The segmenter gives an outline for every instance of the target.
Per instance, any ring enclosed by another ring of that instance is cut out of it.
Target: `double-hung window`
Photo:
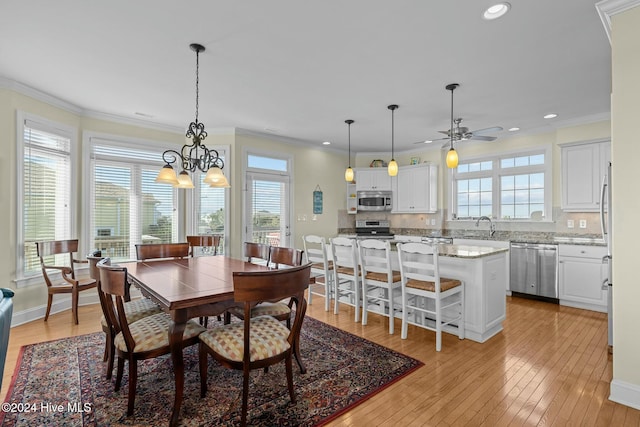
[[[551,219],[551,160],[549,148],[541,148],[532,150],[489,157],[472,159],[460,163],[453,175],[452,218],[471,219],[483,216],[504,220]]]
[[[76,202],[73,189],[75,168],[73,159],[76,151],[76,129],[19,111],[17,115],[17,196],[17,255],[16,278],[19,285],[24,283],[24,279],[40,275],[40,266],[36,251],[35,241],[68,239],[75,237],[74,216]],[[54,262],[64,262],[60,259]]]
[[[88,169],[85,173],[88,192],[87,199],[87,240],[90,248],[102,251],[102,256],[108,256],[115,260],[128,260],[135,259],[135,244],[144,243],[170,243],[179,241],[178,190],[169,185],[156,183],[155,179],[162,165],[162,153],[166,147],[159,143],[149,143],[132,139],[120,140],[97,136],[89,136],[84,138]]]

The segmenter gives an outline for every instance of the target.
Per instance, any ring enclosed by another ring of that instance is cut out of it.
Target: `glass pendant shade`
[[[345,180],[348,182],[352,182],[354,178],[354,172],[353,170],[350,166],[346,169],[345,174]]]
[[[446,157],[446,161],[447,167],[452,169],[457,167],[458,165],[458,155],[455,149],[451,148],[448,152]]]
[[[209,169],[203,181],[208,184],[216,183],[220,181],[224,178],[224,176],[220,168],[214,166]]]
[[[167,164],[160,170],[155,180],[156,183],[170,184],[174,186],[178,185],[178,179],[175,171],[171,165]]]
[[[398,166],[397,162],[393,159],[392,158],[388,165],[388,175],[391,176],[397,176],[398,172]]]
[[[177,178],[178,184],[173,187],[180,188],[190,188],[188,189],[194,188],[194,185],[189,175],[186,171],[183,170],[178,176]]]

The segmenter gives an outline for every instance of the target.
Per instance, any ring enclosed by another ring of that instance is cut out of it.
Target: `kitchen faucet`
[[[475,225],[478,227],[481,220],[485,220],[489,221],[490,225],[489,230],[489,236],[491,237],[494,235],[495,231],[495,226],[492,221],[488,216],[482,216],[478,218]]]

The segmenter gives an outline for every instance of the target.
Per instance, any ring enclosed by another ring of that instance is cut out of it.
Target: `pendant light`
[[[453,106],[453,91],[460,85],[456,83],[446,85],[446,89],[451,91],[451,111],[450,136],[450,148],[448,152],[446,157],[446,161],[447,167],[452,169],[458,167],[458,155],[456,151],[453,146],[455,135],[454,125]]]
[[[353,122],[354,124],[354,120],[349,119],[344,122],[348,124],[348,166],[345,172],[345,180],[348,182],[352,182],[354,178],[354,172],[350,164],[350,127]]]
[[[387,107],[392,113],[392,130],[391,134],[392,146],[392,153],[391,160],[388,165],[388,175],[392,177],[398,175],[398,165],[394,158],[394,112],[399,106],[394,104]]]

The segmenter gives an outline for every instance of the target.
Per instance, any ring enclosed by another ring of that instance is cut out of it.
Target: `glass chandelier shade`
[[[355,122],[354,121],[350,119],[344,121],[348,124],[348,166],[346,170],[345,171],[345,180],[348,182],[352,182],[354,178],[354,172],[350,164],[350,130],[351,124]]]
[[[191,44],[190,49],[196,52],[196,97],[195,120],[189,124],[186,134],[187,141],[180,151],[172,150],[163,151],[162,158],[165,164],[156,178],[155,182],[169,184],[177,188],[194,188],[189,172],[200,171],[207,174],[205,182],[214,187],[228,188],[229,184],[222,172],[225,163],[216,150],[207,148],[202,142],[207,136],[204,124],[198,121],[199,103],[199,53],[205,50],[204,46],[197,44]],[[174,163],[181,171],[178,175],[173,166]]]
[[[392,129],[391,133],[392,149],[392,154],[391,159],[388,165],[388,175],[392,177],[398,175],[398,165],[394,158],[394,113],[398,106],[399,105],[390,105],[387,107],[392,113]]]

